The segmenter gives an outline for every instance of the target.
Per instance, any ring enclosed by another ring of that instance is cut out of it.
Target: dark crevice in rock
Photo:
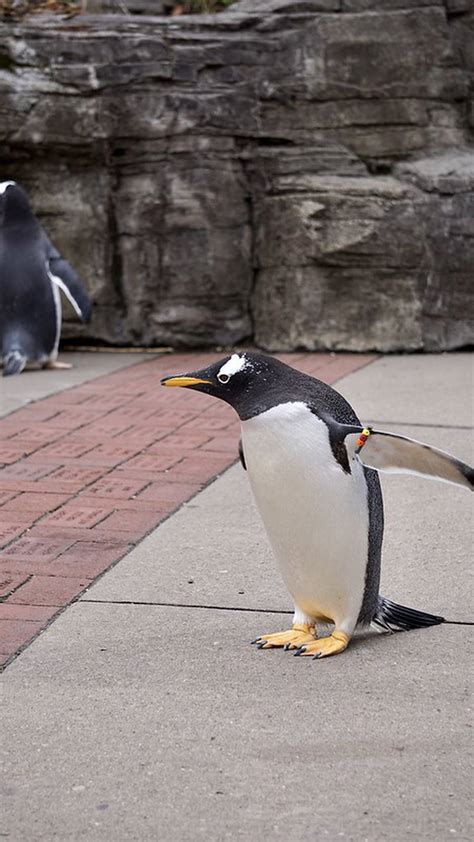
[[[369,173],[372,175],[387,175],[392,173],[394,164],[390,161],[378,160],[371,161],[365,161]]]
[[[120,237],[118,229],[116,208],[115,204],[119,186],[119,173],[110,167],[110,189],[109,200],[107,210],[107,217],[109,237],[108,242],[110,250],[110,257],[109,261],[110,273],[110,282],[115,293],[117,310],[120,319],[125,319],[127,310],[126,301],[122,284],[123,271],[122,258],[120,244]]]
[[[243,170],[247,184],[247,191],[245,197],[248,215],[248,227],[250,239],[249,258],[250,262],[251,278],[247,303],[247,311],[250,324],[249,338],[253,338],[255,334],[255,326],[252,302],[257,283],[258,273],[258,268],[257,251],[255,239],[256,230],[255,219],[255,199],[252,186],[248,163],[245,159],[241,159]]]
[[[256,139],[256,144],[260,147],[293,147],[296,145],[296,141],[288,138],[262,137]]]
[[[472,0],[443,0],[448,20],[462,16],[473,14],[473,9]]]

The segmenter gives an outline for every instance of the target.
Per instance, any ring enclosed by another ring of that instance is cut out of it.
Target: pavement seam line
[[[170,607],[191,609],[214,610],[254,613],[266,613],[286,615],[293,615],[293,610],[229,606],[197,604],[192,604],[169,602],[152,602],[137,600],[114,600],[88,599],[84,598],[75,601],[75,604],[83,604],[124,605],[150,607]]]

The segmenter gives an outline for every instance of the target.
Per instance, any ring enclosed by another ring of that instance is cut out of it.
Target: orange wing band
[[[367,428],[364,428],[359,437],[356,443],[356,453],[359,453],[361,449],[364,445],[369,437],[371,433],[371,430]]]

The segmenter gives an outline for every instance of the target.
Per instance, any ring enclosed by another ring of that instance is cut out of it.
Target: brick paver
[[[197,369],[221,357],[220,353],[163,355],[85,383],[29,405],[0,420],[0,663],[6,664],[99,575],[125,555],[157,525],[236,460],[239,425],[231,408],[196,392],[163,389],[160,385],[161,376]],[[329,354],[282,354],[283,360],[330,383],[376,359],[373,355]]]

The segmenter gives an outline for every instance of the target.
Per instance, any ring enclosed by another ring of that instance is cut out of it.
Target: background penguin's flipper
[[[349,428],[345,440],[347,449],[350,457],[357,455],[362,463],[367,467],[382,471],[400,473],[406,472],[463,486],[474,490],[474,469],[447,453],[409,438],[385,432],[373,430],[361,430],[360,434],[353,433],[353,428]]]
[[[84,323],[90,320],[92,307],[90,298],[82,282],[75,272],[71,265],[65,260],[48,240],[47,245],[47,270],[51,281],[62,290],[72,305],[78,316]]]

